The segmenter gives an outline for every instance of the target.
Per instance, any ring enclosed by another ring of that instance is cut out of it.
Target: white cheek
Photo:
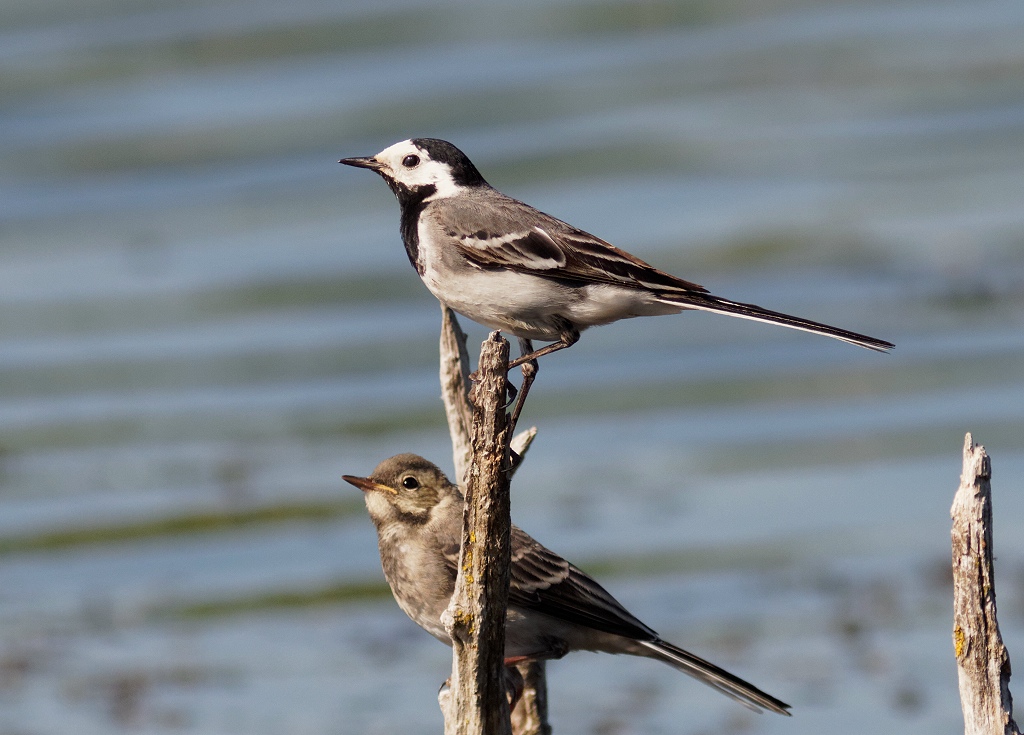
[[[365,495],[365,501],[369,511],[373,515],[384,516],[389,510],[387,500],[382,497],[376,492],[370,492]]]
[[[438,176],[427,182],[434,185],[437,189],[436,193],[426,198],[425,201],[429,201],[437,199],[441,199],[454,196],[458,193],[458,188],[447,173],[444,171],[444,175]]]
[[[399,169],[396,179],[413,188],[433,186],[437,191],[424,200],[428,201],[449,197],[454,195],[458,192],[458,188],[452,180],[451,174],[447,166],[430,161],[425,161],[413,169]],[[398,162],[396,166],[402,166]]]
[[[399,179],[409,185],[415,187],[430,185],[437,185],[437,171],[423,164],[414,169],[402,169]]]

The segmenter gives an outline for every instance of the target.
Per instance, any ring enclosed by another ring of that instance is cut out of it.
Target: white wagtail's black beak
[[[353,157],[339,160],[339,163],[355,167],[369,169],[375,171],[380,171],[385,165],[379,161],[374,157]]]

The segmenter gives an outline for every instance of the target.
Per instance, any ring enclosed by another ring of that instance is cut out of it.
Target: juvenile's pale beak
[[[380,171],[385,165],[379,161],[374,157],[353,157],[339,160],[339,163],[350,166],[369,169],[375,171]]]
[[[374,482],[368,478],[364,478],[353,476],[343,475],[342,479],[365,492],[378,491],[393,494],[397,494],[396,490],[388,486]]]

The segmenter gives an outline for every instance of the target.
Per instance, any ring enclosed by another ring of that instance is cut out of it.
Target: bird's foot
[[[511,381],[506,380],[507,403],[502,408],[506,409],[514,403],[519,393],[519,391]]]

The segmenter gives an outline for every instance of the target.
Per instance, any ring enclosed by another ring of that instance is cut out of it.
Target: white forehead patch
[[[427,152],[414,145],[411,140],[404,140],[389,147],[375,155],[376,159],[387,166],[387,174],[397,181],[411,188],[416,188],[431,185],[436,188],[437,192],[426,199],[428,200],[455,196],[459,190],[453,179],[449,164],[431,160]],[[404,163],[409,156],[414,156],[419,159],[419,164],[408,168]]]

